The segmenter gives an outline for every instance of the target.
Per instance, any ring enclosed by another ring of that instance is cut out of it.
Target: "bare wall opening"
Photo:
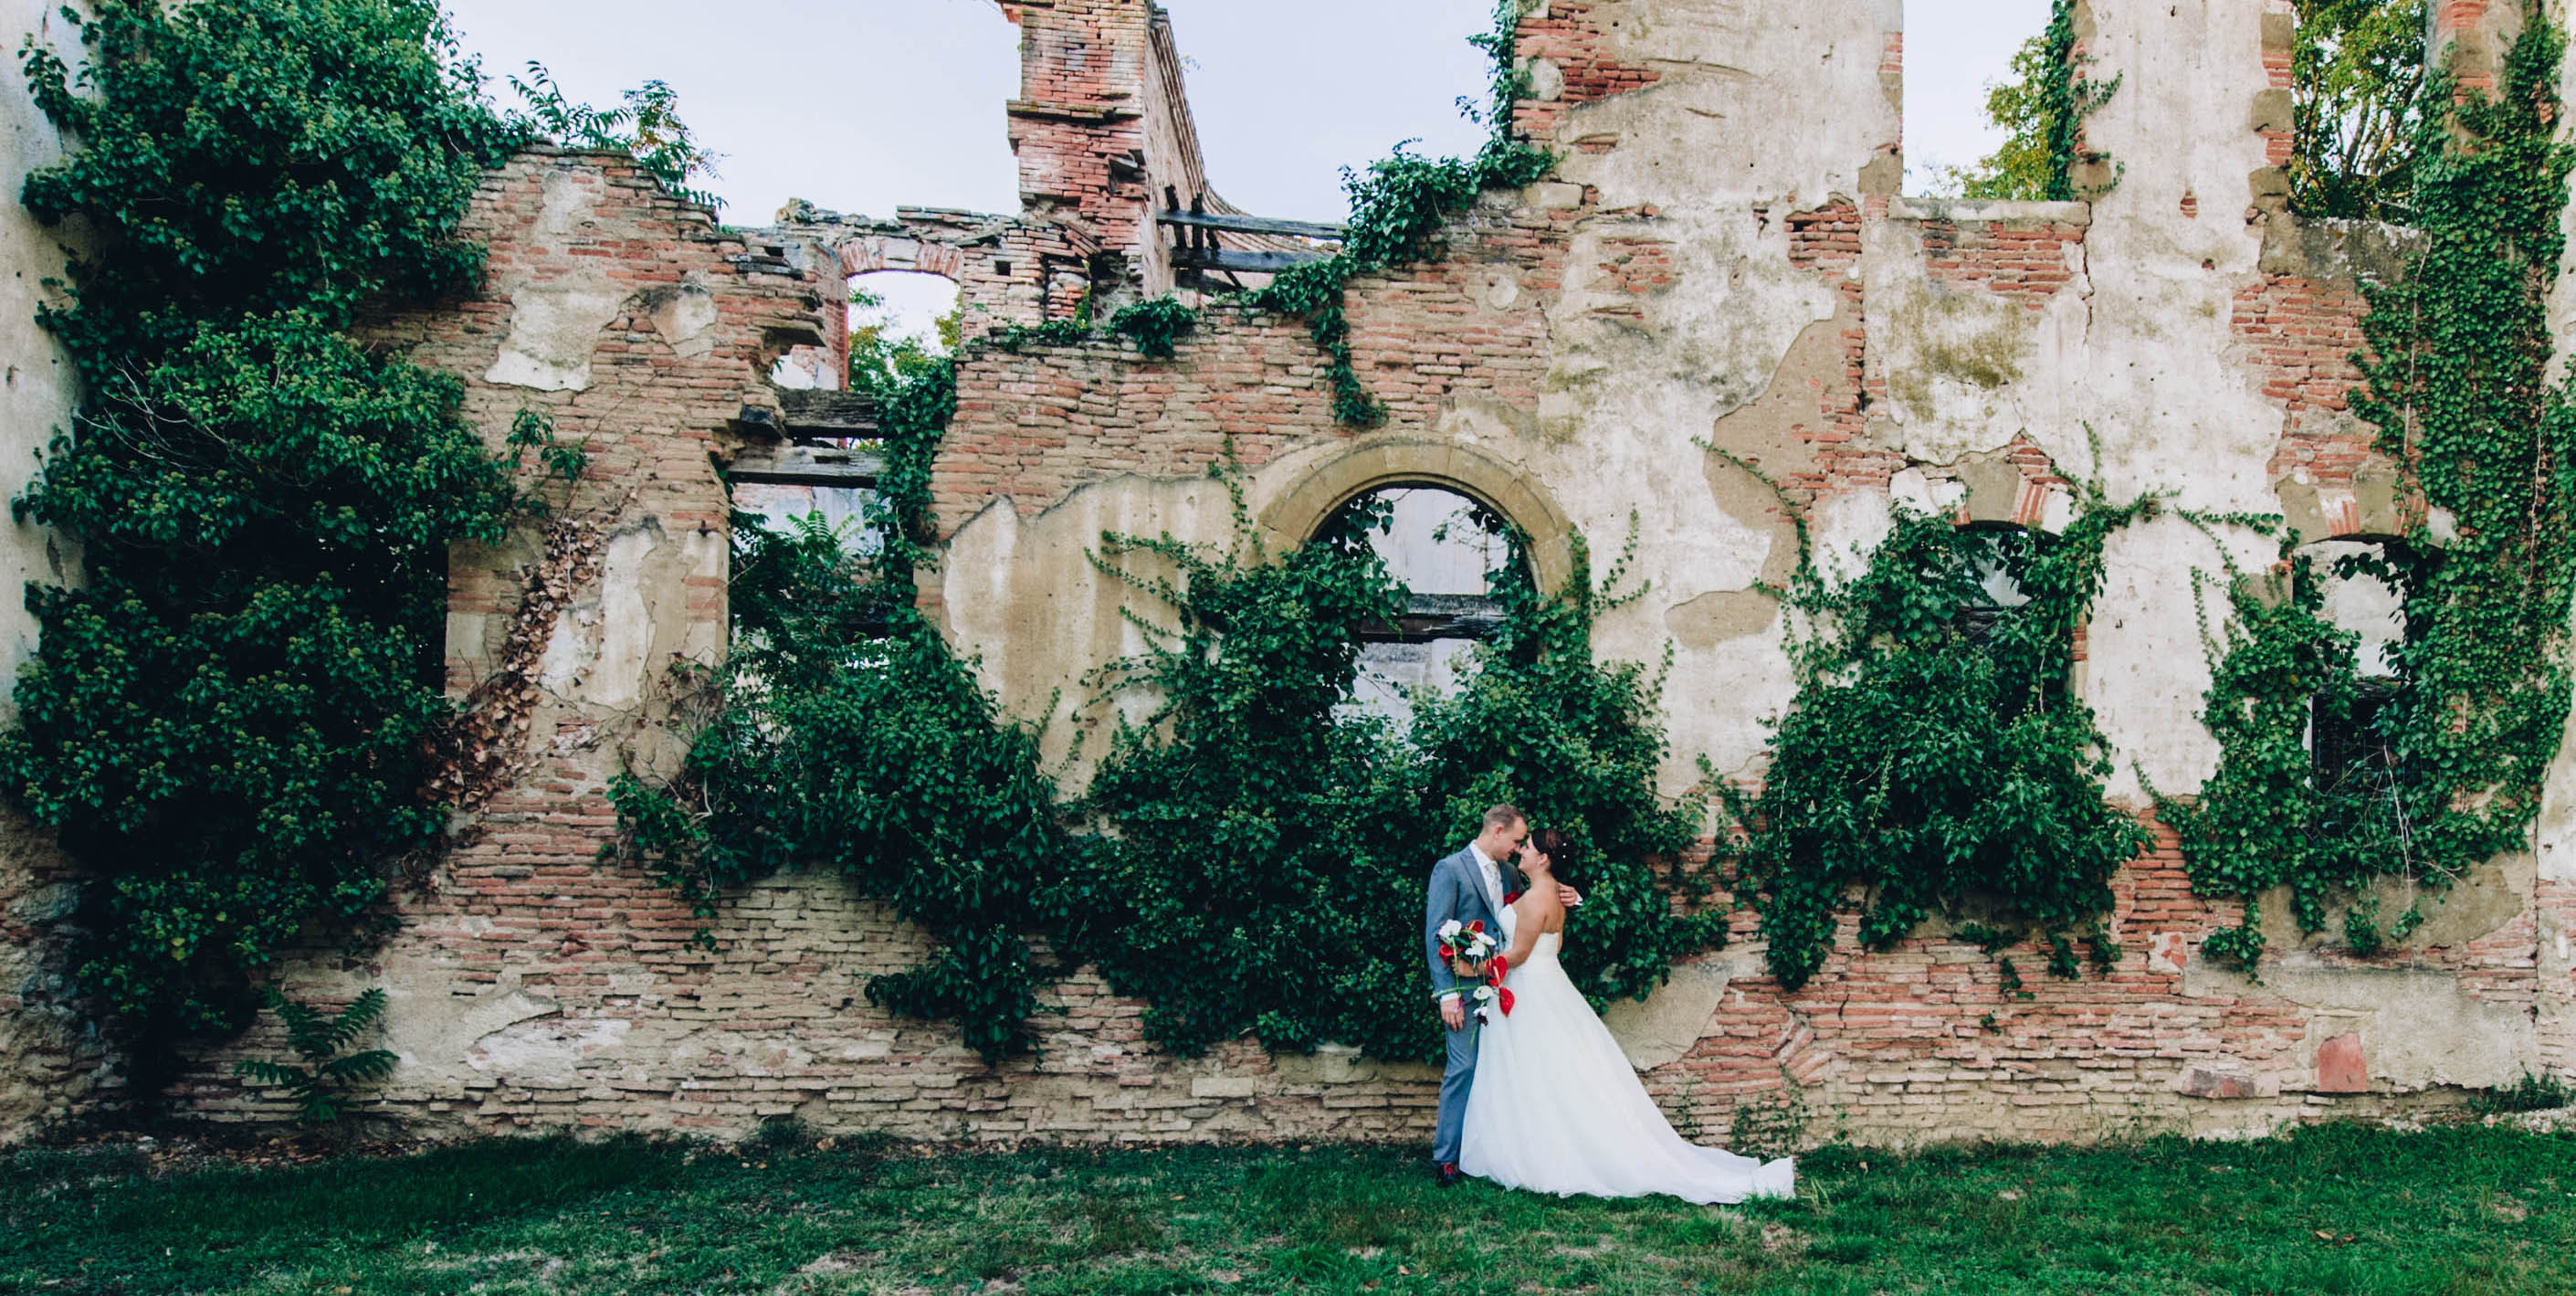
[[[1905,0],[1901,134],[1905,195],[1958,198],[1992,170],[1993,159],[2010,134],[1988,111],[1995,89],[2014,81],[2013,56],[2048,24],[2051,0]]]

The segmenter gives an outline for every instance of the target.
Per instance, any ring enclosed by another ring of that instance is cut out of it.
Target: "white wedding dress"
[[[1734,1203],[1750,1197],[1793,1196],[1793,1160],[1785,1157],[1765,1163],[1720,1149],[1692,1145],[1674,1131],[1649,1096],[1619,1046],[1559,963],[1560,933],[1540,935],[1529,959],[1506,975],[1516,1003],[1508,1017],[1489,1006],[1464,1119],[1460,1170],[1506,1186],[1561,1195],[1620,1197],[1668,1194],[1696,1203]],[[1516,916],[1506,909],[1501,917],[1507,940]]]

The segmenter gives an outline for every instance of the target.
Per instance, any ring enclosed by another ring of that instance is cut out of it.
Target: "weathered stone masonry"
[[[1291,540],[1356,491],[1397,481],[1446,485],[1486,500],[1541,537],[1541,578],[1561,578],[1569,532],[1614,545],[1635,523],[1647,594],[1599,627],[1604,653],[1676,660],[1666,699],[1678,792],[1702,752],[1739,779],[1760,777],[1764,719],[1791,695],[1776,608],[1757,586],[1785,575],[1798,508],[1831,561],[1873,543],[1899,500],[1983,522],[2062,526],[2078,477],[2215,511],[2283,512],[2310,539],[2398,532],[2411,502],[2348,407],[2363,272],[2389,263],[2402,231],[2302,225],[2282,205],[2286,0],[2089,4],[2080,27],[2094,69],[2125,80],[2087,133],[2122,166],[2117,187],[2085,203],[1938,203],[1897,194],[1902,14],[1894,0],[1548,0],[1527,5],[1518,50],[1533,76],[1515,119],[1563,158],[1556,176],[1461,215],[1440,258],[1355,283],[1349,305],[1358,370],[1389,412],[1382,429],[1340,428],[1305,324],[1214,301],[1172,362],[1147,362],[1118,340],[967,353],[933,491],[945,547],[927,601],[1015,710],[1049,716],[1054,756],[1105,719],[1080,680],[1125,647],[1122,599],[1084,557],[1104,528],[1223,541],[1229,500],[1206,474],[1232,447],[1262,523]],[[1168,24],[1140,0],[1019,1],[1028,74],[1009,115],[1025,206],[1011,217],[907,209],[888,222],[793,206],[773,231],[725,232],[614,157],[535,151],[491,178],[472,217],[494,266],[482,299],[385,323],[383,335],[469,380],[469,414],[497,440],[519,408],[542,407],[593,459],[560,524],[453,560],[450,685],[484,717],[456,767],[470,804],[462,845],[401,902],[402,932],[363,962],[318,955],[289,977],[296,994],[328,999],[383,985],[401,1066],[382,1105],[436,1133],[581,1126],[742,1133],[766,1116],[924,1136],[1154,1140],[1423,1137],[1434,1078],[1336,1051],[1273,1059],[1245,1041],[1184,1061],[1145,1046],[1138,1011],[1086,973],[1055,988],[1038,1058],[985,1067],[943,1026],[888,1017],[863,997],[868,976],[912,965],[924,939],[832,876],[786,876],[728,897],[703,949],[694,917],[650,876],[600,859],[615,826],[604,788],[621,765],[668,771],[687,725],[687,677],[722,652],[727,511],[716,465],[774,435],[791,402],[765,380],[776,357],[809,347],[838,358],[843,279],[868,268],[924,268],[962,282],[974,336],[1164,289],[1174,281],[1151,217],[1163,188],[1205,189]],[[1662,1102],[1721,1139],[1744,1104],[1804,1103],[1813,1137],[2079,1139],[2149,1127],[2235,1133],[2327,1114],[2397,1111],[2576,1060],[2576,760],[2562,752],[2533,851],[2493,861],[2394,954],[2366,961],[2289,939],[2259,986],[2197,957],[2223,913],[2193,896],[2169,833],[2117,879],[2115,973],[2008,997],[1989,958],[1934,925],[1888,954],[1841,950],[1799,994],[1766,979],[1752,928],[1613,1021]],[[2117,750],[2117,801],[2196,786],[2215,753],[2191,715],[2207,682],[2191,583],[2222,551],[2190,526],[2156,521],[2115,537],[2078,684]],[[274,1047],[264,1029],[201,1064],[182,1099],[217,1118],[264,1112],[228,1078],[231,1057]],[[2441,21],[2491,52],[2507,7],[2451,3]],[[2239,563],[2270,562],[2269,541],[2221,531]],[[21,920],[0,944],[43,939]]]

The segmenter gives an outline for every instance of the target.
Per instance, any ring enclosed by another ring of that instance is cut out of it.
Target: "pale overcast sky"
[[[712,186],[732,223],[761,225],[791,196],[846,211],[888,216],[898,204],[1009,212],[1018,206],[1002,107],[1017,91],[1017,33],[988,0],[570,0],[446,0],[462,38],[496,80],[535,59],[546,63],[571,97],[605,105],[648,77],[669,81],[700,141],[724,156]],[[1456,98],[1483,92],[1485,60],[1465,39],[1489,22],[1492,0],[1303,0],[1293,7],[1245,0],[1164,0],[1189,67],[1189,87],[1213,185],[1242,209],[1268,216],[1330,220],[1344,215],[1338,170],[1374,159],[1409,137],[1430,154],[1472,151],[1479,133],[1456,112]],[[1994,147],[1980,111],[1985,83],[2002,78],[2012,49],[2044,22],[2049,0],[1908,0],[1908,162],[1967,164]]]

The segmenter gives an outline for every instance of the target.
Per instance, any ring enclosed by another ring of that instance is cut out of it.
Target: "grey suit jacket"
[[[1498,941],[1502,938],[1499,917],[1482,884],[1470,849],[1463,849],[1439,861],[1431,871],[1426,898],[1425,946],[1435,1000],[1458,991],[1457,979],[1439,955],[1439,928],[1453,919],[1463,924],[1481,920]],[[1517,874],[1508,863],[1500,863],[1497,869],[1505,889],[1515,887]]]

